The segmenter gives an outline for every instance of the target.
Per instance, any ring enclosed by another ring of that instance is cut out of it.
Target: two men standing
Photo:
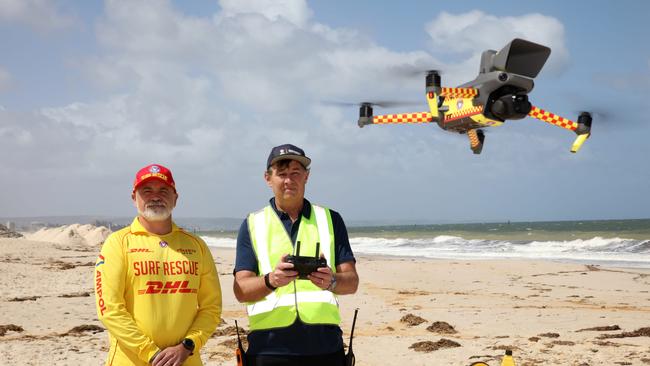
[[[264,178],[274,195],[268,206],[248,216],[241,226],[238,237],[233,289],[238,300],[247,304],[250,331],[246,361],[249,366],[291,365],[332,366],[345,365],[337,295],[355,294],[359,281],[345,223],[337,212],[309,202],[305,197],[305,188],[309,177],[311,161],[299,147],[287,144],[273,148],[268,158]],[[110,333],[110,349],[106,365],[148,365],[161,366],[202,365],[199,352],[220,321],[221,309],[221,290],[213,258],[206,244],[199,238],[178,228],[170,216],[178,198],[171,171],[160,165],[150,165],[137,172],[131,196],[139,214],[130,226],[110,235],[104,244],[95,268],[96,300],[98,316]],[[313,256],[318,249],[327,264],[302,279],[287,260],[288,255]]]

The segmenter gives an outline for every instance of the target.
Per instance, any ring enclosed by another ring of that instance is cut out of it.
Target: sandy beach
[[[358,256],[358,269],[361,280],[357,295],[339,297],[346,344],[355,308],[359,308],[354,347],[358,365],[468,365],[479,360],[497,366],[505,349],[512,349],[518,365],[650,365],[650,270],[617,268],[538,261],[457,261]],[[107,348],[107,335],[95,315],[92,271],[100,246],[74,242],[68,244],[29,240],[24,238],[0,238],[0,365],[104,365]],[[232,291],[234,249],[213,249],[224,294],[223,323],[201,352],[205,365],[234,365],[234,320],[247,329],[245,309],[234,298]]]

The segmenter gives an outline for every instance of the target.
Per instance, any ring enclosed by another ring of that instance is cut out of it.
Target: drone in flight
[[[577,137],[569,151],[576,153],[591,134],[592,114],[588,112],[581,112],[576,121],[567,119],[532,105],[527,97],[534,87],[533,80],[541,70],[550,54],[551,48],[521,39],[514,39],[498,52],[494,50],[487,50],[482,53],[479,74],[474,80],[455,88],[441,87],[441,77],[438,70],[430,70],[425,75],[426,95],[429,111],[412,113],[373,115],[373,106],[386,107],[391,103],[361,102],[358,123],[359,127],[374,124],[401,124],[436,123],[444,130],[467,135],[474,154],[480,154],[485,140],[484,128],[501,126],[505,121],[522,119],[529,116],[576,133]]]

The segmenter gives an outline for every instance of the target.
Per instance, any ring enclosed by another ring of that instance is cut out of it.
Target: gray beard
[[[173,209],[165,208],[154,208],[148,207],[143,211],[139,211],[139,215],[145,218],[146,220],[154,222],[163,221],[167,220],[171,215]]]

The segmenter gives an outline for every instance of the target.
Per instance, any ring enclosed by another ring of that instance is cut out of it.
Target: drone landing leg
[[[469,139],[470,143],[470,147],[474,154],[480,154],[482,150],[485,137],[483,131],[479,129],[472,129],[467,131],[467,135]]]
[[[575,140],[570,150],[572,153],[576,153],[591,134],[592,117],[589,112],[581,112],[576,122],[546,111],[540,108],[533,106],[529,112],[529,116],[540,120],[563,128],[575,132],[578,136]]]

